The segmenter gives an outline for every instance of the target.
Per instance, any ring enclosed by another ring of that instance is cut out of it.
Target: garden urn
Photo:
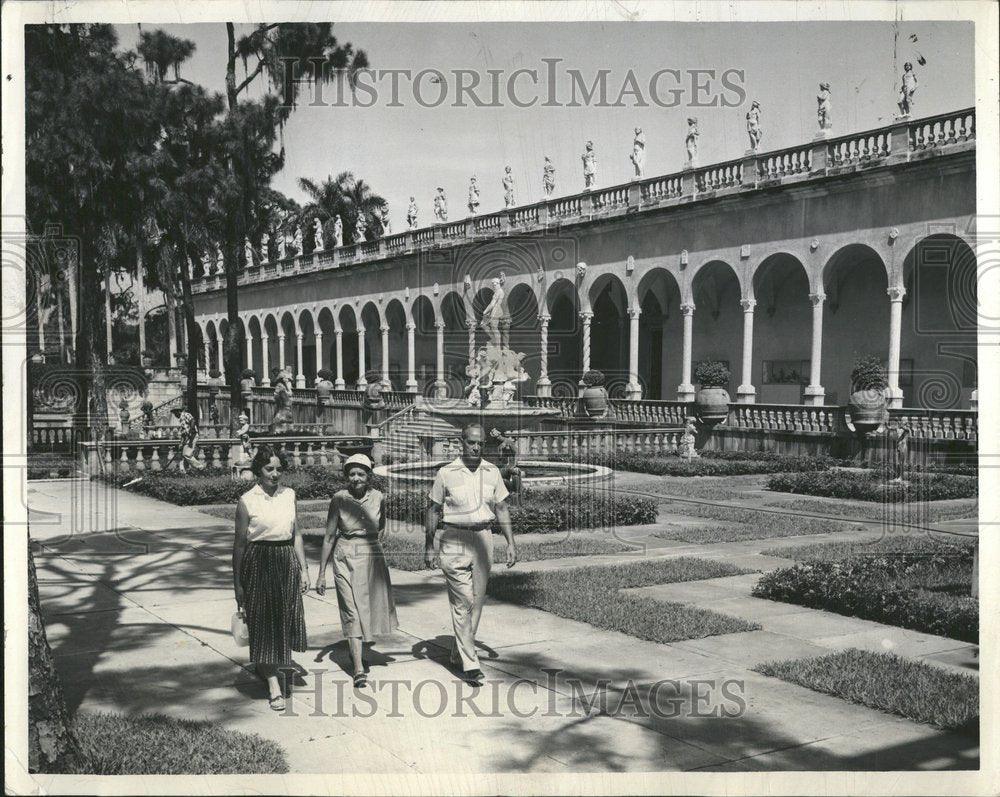
[[[698,418],[702,423],[712,425],[720,423],[728,417],[730,397],[726,389],[719,387],[703,387],[696,393],[696,410]]]

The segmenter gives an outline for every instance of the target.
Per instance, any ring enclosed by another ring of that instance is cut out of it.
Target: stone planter
[[[248,399],[252,394],[252,389],[255,385],[255,380],[251,379],[240,379],[241,393],[244,399]]]
[[[320,405],[326,405],[331,401],[331,397],[334,387],[333,383],[327,380],[318,380],[315,385],[317,403]]]
[[[874,431],[880,426],[887,422],[887,401],[883,390],[870,389],[853,392],[849,399],[848,410],[852,424],[858,432],[863,434]]]
[[[582,414],[591,418],[601,418],[606,416],[608,412],[608,394],[606,389],[602,386],[591,386],[584,388],[581,397],[581,402]]]
[[[730,396],[724,388],[718,387],[707,387],[699,390],[696,395],[696,411],[698,419],[703,423],[712,425],[722,422],[727,418],[729,410]]]

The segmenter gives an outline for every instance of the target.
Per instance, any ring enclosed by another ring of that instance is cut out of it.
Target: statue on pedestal
[[[490,302],[484,310],[482,319],[479,326],[484,329],[490,339],[490,343],[500,348],[506,348],[508,342],[510,319],[504,292],[500,278],[492,278],[491,283],[493,294]]]
[[[898,102],[899,114],[900,117],[907,117],[911,115],[914,104],[914,96],[918,86],[918,81],[911,62],[905,62]]]
[[[313,235],[314,251],[322,251],[324,248],[323,234],[322,227],[322,223],[318,217],[313,220]]]
[[[367,224],[366,214],[362,209],[358,214],[355,226],[354,237],[354,243],[360,244],[366,242]]]
[[[549,157],[545,156],[544,160],[543,175],[543,187],[546,198],[553,194],[555,186],[555,169]]]
[[[585,151],[581,157],[583,165],[583,171],[585,183],[585,189],[589,189],[595,186],[597,171],[596,154],[595,154],[592,141],[587,141]]]
[[[630,158],[635,170],[635,176],[640,177],[644,176],[645,155],[645,137],[641,128],[636,127],[634,131],[635,135],[633,143],[633,149]]]
[[[247,237],[244,241],[244,254],[246,266],[248,268],[253,267],[255,263],[253,252],[253,248],[249,238]]]
[[[516,439],[508,432],[503,432],[496,428],[492,428],[489,433],[491,438],[497,442],[497,449],[501,476],[508,491],[516,505],[520,493],[522,481],[522,471],[517,466],[517,458]]]
[[[696,117],[691,117],[687,119],[688,129],[685,140],[687,156],[687,168],[692,168],[697,164],[698,148],[698,138],[700,134],[698,127],[698,121]]]
[[[333,244],[335,248],[343,246],[343,222],[341,216],[337,215],[334,221],[334,230],[333,234],[334,238]]]
[[[820,91],[817,97],[817,118],[820,130],[824,131],[832,128],[831,103],[830,98],[831,94],[829,84],[824,82],[820,84]]]
[[[418,208],[414,196],[411,196],[407,212],[407,223],[410,230],[414,230],[417,229],[418,221]]]
[[[387,202],[384,202],[381,207],[380,214],[380,219],[382,227],[382,235],[385,236],[391,235],[391,224],[389,216],[389,206]]]
[[[293,420],[290,408],[292,393],[292,383],[290,374],[285,369],[277,372],[275,379],[273,397],[275,410],[271,425],[273,433],[282,434],[286,431],[287,425]]]
[[[434,199],[433,206],[433,215],[437,223],[445,223],[448,219],[447,200],[443,186],[436,188],[438,192]]]
[[[285,234],[283,230],[279,229],[277,233],[278,259],[281,260],[287,256],[287,247]]]
[[[696,448],[696,442],[697,428],[694,418],[690,417],[686,420],[685,430],[681,439],[681,448],[680,457],[689,459],[700,458]]]
[[[512,173],[512,169],[509,165],[505,167],[505,173],[502,182],[504,188],[505,208],[511,208],[515,206],[515,182]]]
[[[761,114],[759,101],[753,100],[750,111],[746,115],[746,127],[750,142],[750,150],[755,152],[758,148],[762,137],[762,130],[760,126]]]
[[[299,255],[303,253],[303,238],[301,226],[295,225],[292,245],[294,249],[294,255]]]
[[[480,202],[480,189],[479,189],[476,175],[471,175],[468,193],[468,209],[471,216],[477,215]]]
[[[893,469],[894,477],[893,481],[898,482],[903,482],[908,463],[908,454],[909,438],[911,434],[909,426],[901,425],[894,428],[893,436],[894,438],[893,461]]]
[[[269,249],[270,237],[266,232],[262,234],[261,241],[261,247],[260,249],[262,262],[270,262],[270,253]]]

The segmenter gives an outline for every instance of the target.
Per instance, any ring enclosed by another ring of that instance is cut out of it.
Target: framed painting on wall
[[[777,385],[781,384],[794,385],[807,385],[810,377],[811,365],[811,360],[763,360],[762,365],[762,374],[761,385]]]

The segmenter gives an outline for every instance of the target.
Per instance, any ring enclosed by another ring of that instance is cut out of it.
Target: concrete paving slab
[[[715,600],[697,604],[701,608],[708,609],[749,621],[764,623],[765,619],[780,617],[812,611],[808,608],[793,604],[745,596]],[[766,626],[764,630],[772,630]]]
[[[43,616],[47,621],[53,616],[58,614],[114,610],[138,605],[107,585],[88,577],[81,576],[52,578],[38,575],[39,598]]]
[[[52,615],[46,619],[46,636],[55,655],[71,653],[79,654],[144,648],[149,645],[153,636],[173,628],[146,610],[130,603],[126,608],[83,613]]]
[[[918,656],[918,660],[944,667],[958,673],[979,675],[980,666],[979,645],[966,644],[954,649]]]
[[[888,627],[874,622],[852,617],[802,607],[805,611],[764,618],[761,622],[765,630],[780,634],[814,642],[826,638],[868,632],[878,632]]]
[[[748,595],[751,587],[759,577],[757,574],[744,575],[697,581],[678,582],[628,589],[629,594],[670,602],[676,602],[700,605],[709,602]]]
[[[815,644],[831,649],[838,650],[849,648],[858,648],[878,652],[891,652],[901,656],[911,658],[955,649],[962,642],[945,637],[931,635],[889,626],[883,626],[879,628],[842,635],[823,637],[814,640]]]
[[[723,661],[748,667],[765,662],[810,657],[828,654],[829,649],[813,643],[788,636],[765,631],[750,631],[672,643],[675,648],[697,652]]]

